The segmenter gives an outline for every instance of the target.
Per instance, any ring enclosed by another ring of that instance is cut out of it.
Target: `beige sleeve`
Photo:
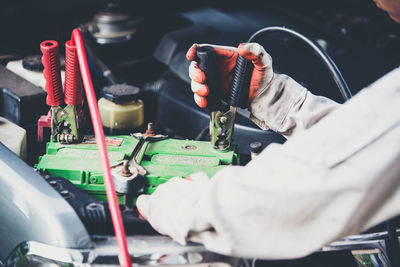
[[[251,119],[260,127],[265,130],[270,129],[287,137],[293,136],[294,134],[309,128],[340,105],[326,97],[316,96],[288,76],[283,74],[275,74],[274,79],[268,87],[260,92],[250,105]]]
[[[400,67],[385,76],[327,115],[310,129],[298,133],[284,144],[271,144],[260,155],[245,166],[237,166],[227,167],[218,172],[210,182],[208,178],[191,181],[175,178],[160,186],[152,195],[139,197],[137,204],[154,227],[161,232],[169,235],[179,242],[193,241],[202,243],[210,250],[223,254],[249,258],[278,259],[301,257],[311,253],[329,243],[347,235],[358,233],[378,223],[400,214],[400,111]],[[298,101],[290,101],[290,105],[282,104],[289,114]],[[301,124],[303,130],[307,123],[294,119],[296,127]],[[290,93],[288,97],[295,100],[301,98],[301,92],[295,96]],[[305,97],[302,102],[297,109],[302,110],[306,101]]]
[[[204,243],[207,248],[220,253],[244,257],[254,257],[268,259],[294,258],[307,255],[329,243],[347,235],[358,233],[378,223],[400,214],[400,114],[398,110],[400,103],[400,69],[397,69],[357,95],[339,108],[332,112],[312,128],[295,136],[282,145],[274,144],[269,146],[254,160],[244,167],[227,167],[216,174],[209,189],[205,191],[192,209],[196,211],[196,225],[201,221],[209,227],[201,231],[191,231],[188,240]]]

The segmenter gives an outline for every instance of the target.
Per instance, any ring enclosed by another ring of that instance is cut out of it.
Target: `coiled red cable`
[[[116,237],[120,252],[119,258],[121,266],[126,267],[131,266],[131,261],[127,246],[125,232],[119,207],[110,170],[108,157],[103,128],[97,104],[97,102],[93,86],[87,61],[87,58],[81,33],[79,29],[73,29],[71,39],[71,44],[76,46],[78,59],[83,82],[90,111],[94,130],[100,156],[100,160],[101,164],[108,202],[110,209],[111,216]]]

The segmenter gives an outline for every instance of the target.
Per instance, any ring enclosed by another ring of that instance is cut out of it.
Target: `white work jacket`
[[[138,203],[153,226],[160,231],[171,236],[180,243],[188,241],[201,242],[210,250],[229,255],[249,258],[253,257],[265,259],[284,259],[304,256],[317,250],[329,243],[347,235],[358,233],[385,220],[400,214],[400,68],[397,68],[360,92],[342,106],[324,97],[315,96],[287,76],[277,74],[273,86],[259,94],[251,104],[251,117],[260,127],[280,132],[288,138],[286,144],[270,144],[260,155],[245,166],[225,167],[210,180],[187,181],[175,178],[163,185],[142,204]]]

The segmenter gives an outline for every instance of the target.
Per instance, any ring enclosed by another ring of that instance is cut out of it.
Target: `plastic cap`
[[[131,101],[139,98],[140,89],[137,87],[131,85],[125,84],[116,84],[102,88],[102,97],[115,103],[123,103]]]
[[[22,65],[23,63],[23,68],[29,70],[38,72],[42,72],[44,68],[41,59],[42,55],[34,55],[30,56],[27,56],[23,58]]]
[[[255,153],[260,153],[262,151],[263,147],[262,143],[260,142],[252,142],[249,147],[250,151],[250,152]]]

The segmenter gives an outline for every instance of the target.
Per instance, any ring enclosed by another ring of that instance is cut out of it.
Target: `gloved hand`
[[[203,195],[211,184],[211,182],[207,175],[203,173],[195,173],[184,179],[177,177],[172,178],[167,182],[158,186],[157,190],[151,195],[140,195],[136,203],[138,210],[142,217],[149,221],[153,228],[162,234],[171,236],[176,241],[182,244],[186,244],[186,238],[190,230],[201,231],[208,229],[211,226],[205,222],[205,212],[202,208],[198,206],[198,201]]]
[[[188,51],[186,55],[187,59],[191,62],[189,69],[189,75],[191,79],[191,87],[194,94],[195,101],[199,107],[204,108],[207,106],[207,102],[206,97],[209,93],[209,89],[207,85],[207,78],[204,72],[200,70],[195,60],[197,48],[203,46],[210,46],[214,47],[216,58],[216,63],[219,70],[221,86],[221,95],[224,97],[228,91],[233,77],[233,72],[238,54],[252,61],[254,65],[254,68],[250,84],[249,93],[249,104],[259,92],[267,89],[274,76],[272,68],[272,59],[262,46],[256,43],[243,43],[245,44],[240,44],[238,48],[205,44],[194,44]]]
[[[189,75],[191,79],[191,86],[194,93],[194,98],[197,105],[203,108],[207,106],[207,101],[206,97],[210,91],[207,85],[207,78],[204,72],[199,69],[195,60],[197,48],[203,46],[210,46],[214,47],[216,58],[216,63],[220,73],[221,91],[223,97],[225,96],[230,86],[233,76],[233,72],[238,54],[253,62],[254,68],[251,79],[249,91],[249,103],[250,119],[260,127],[265,130],[270,129],[283,135],[288,138],[299,132],[309,128],[320,120],[326,115],[336,108],[338,104],[327,98],[317,97],[313,95],[305,88],[285,74],[277,74],[273,72],[272,65],[272,60],[269,54],[265,51],[263,47],[256,43],[246,43],[240,45],[237,49],[233,47],[209,45],[207,44],[194,44],[188,51],[186,56],[188,60],[192,61],[189,68]]]

